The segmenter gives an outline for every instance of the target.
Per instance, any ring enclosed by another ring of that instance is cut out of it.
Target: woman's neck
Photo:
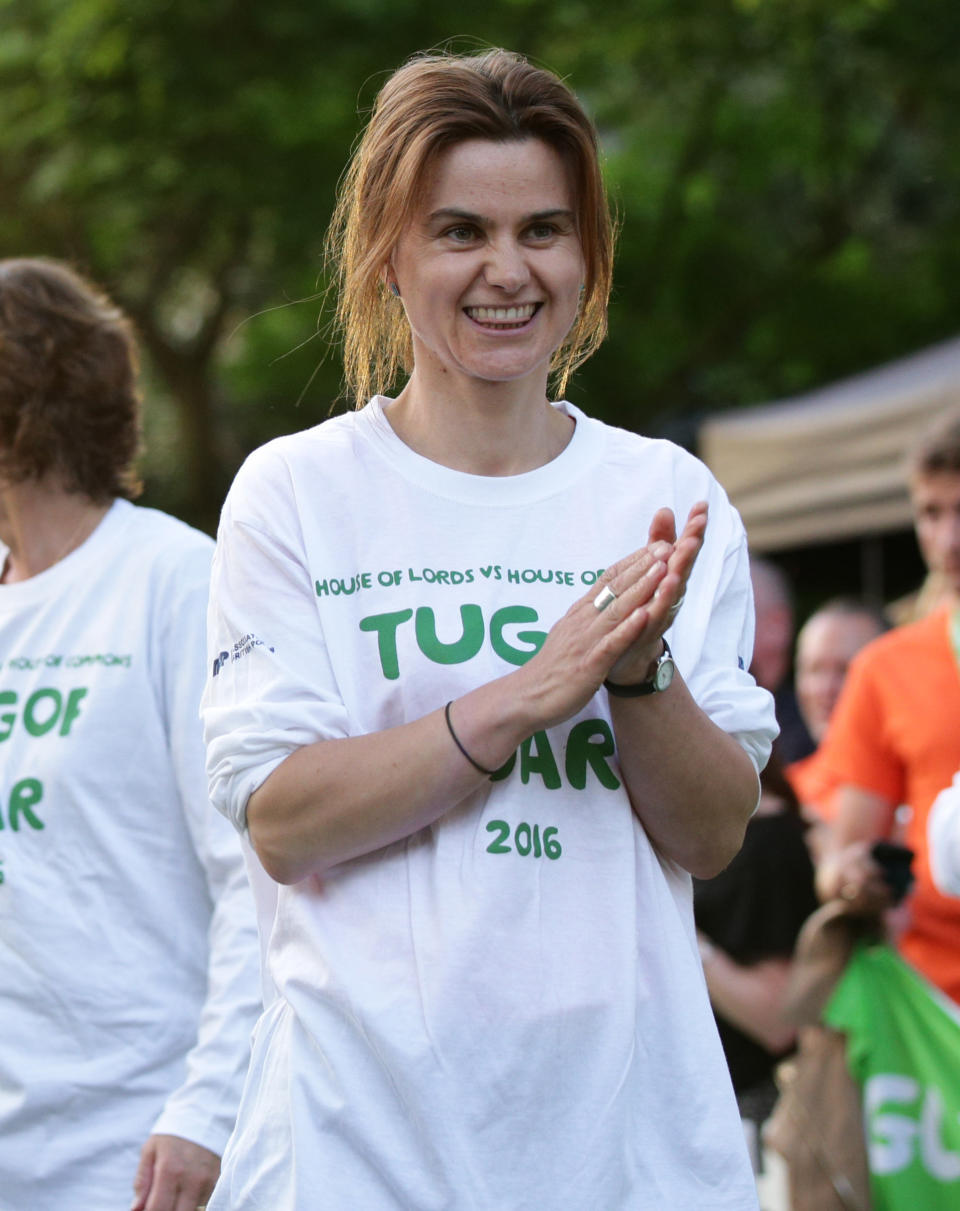
[[[97,502],[82,494],[67,491],[49,480],[32,480],[19,483],[0,485],[0,538],[9,550],[0,574],[0,584],[10,584],[28,580],[58,563],[84,542],[94,531],[110,507],[110,502]]]
[[[458,382],[456,392],[441,384],[427,384],[414,372],[404,389],[385,409],[394,432],[407,445],[425,458],[453,469],[479,475],[502,476],[520,474],[551,462],[563,450],[573,436],[574,422],[547,402],[544,381],[533,388],[528,382],[506,383],[477,382],[466,385]]]

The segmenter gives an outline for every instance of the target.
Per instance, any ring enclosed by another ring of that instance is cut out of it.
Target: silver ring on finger
[[[617,599],[617,595],[613,591],[608,585],[604,585],[603,587],[593,600],[593,604],[597,611],[601,612],[607,608],[611,603]]]
[[[672,618],[680,611],[685,599],[685,594],[684,594],[669,608],[668,612]]]

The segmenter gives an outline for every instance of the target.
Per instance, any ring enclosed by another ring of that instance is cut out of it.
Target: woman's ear
[[[381,275],[385,288],[396,297],[400,298],[400,290],[398,285],[396,279],[392,265],[388,263],[384,268]]]

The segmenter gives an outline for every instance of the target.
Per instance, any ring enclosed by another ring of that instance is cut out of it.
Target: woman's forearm
[[[319,741],[295,751],[275,769],[247,802],[247,822],[250,840],[267,872],[280,883],[293,883],[339,863],[387,846],[429,825],[484,783],[485,776],[457,749],[442,708],[415,721],[368,735]],[[529,720],[510,688],[513,673],[458,698],[451,708],[451,723],[466,751],[489,771],[498,768],[537,725]]]
[[[752,761],[735,738],[718,728],[696,703],[678,673],[666,691],[639,698],[609,698],[621,769],[635,811],[658,850],[698,878],[710,878],[728,865],[741,847],[746,826],[759,800],[759,781]]]

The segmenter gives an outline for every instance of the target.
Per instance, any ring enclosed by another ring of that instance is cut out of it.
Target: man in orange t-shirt
[[[889,902],[881,871],[868,852],[873,841],[882,837],[905,841],[915,852],[915,886],[909,901],[908,924],[897,942],[904,957],[955,1000],[960,1001],[960,900],[942,896],[932,884],[927,841],[927,821],[933,801],[960,766],[960,665],[952,636],[955,625],[960,633],[960,415],[929,436],[914,456],[910,486],[918,541],[929,570],[942,574],[952,590],[950,602],[925,618],[882,636],[863,648],[852,663],[822,749],[825,766],[837,780],[836,813],[817,876],[822,899],[839,895],[866,910]],[[902,836],[896,835],[896,808],[905,803],[911,811]]]

